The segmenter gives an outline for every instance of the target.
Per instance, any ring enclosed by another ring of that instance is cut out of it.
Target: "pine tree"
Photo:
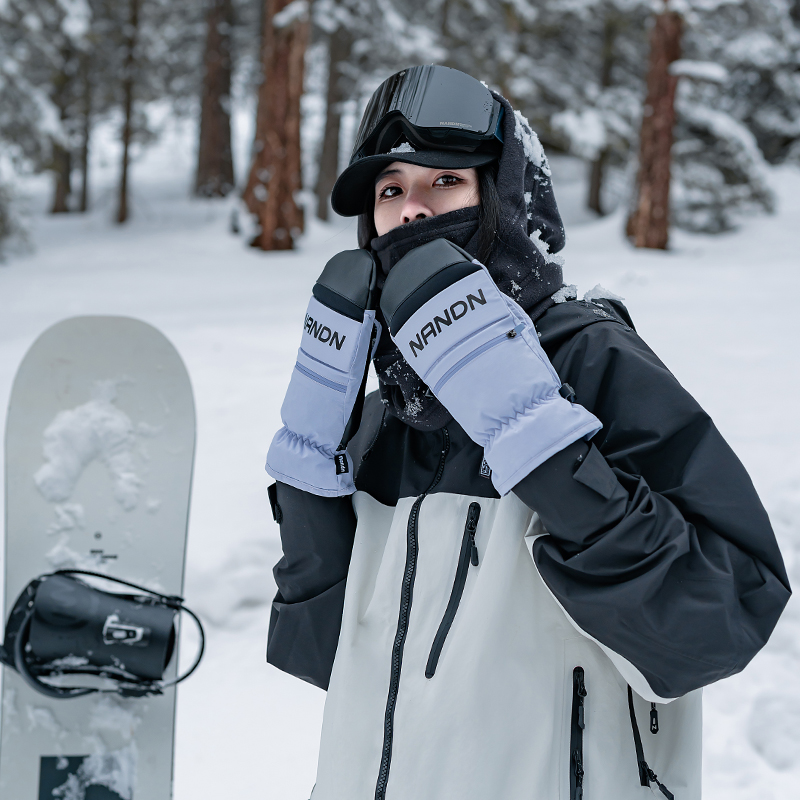
[[[341,146],[340,135],[343,103],[352,96],[355,83],[352,73],[348,68],[353,49],[354,39],[351,26],[337,20],[335,26],[328,33],[328,63],[325,104],[326,112],[315,187],[315,193],[317,201],[316,214],[319,219],[327,221],[329,217],[329,200],[334,183],[339,173],[339,157]]]
[[[315,39],[324,39],[327,50],[327,68],[325,102],[325,123],[319,149],[318,166],[315,184],[318,218],[327,219],[330,193],[341,166],[339,155],[350,143],[344,142],[341,133],[345,107],[349,105],[353,130],[373,90],[388,76],[411,65],[445,60],[446,52],[438,43],[436,34],[429,25],[418,0],[402,3],[391,0],[316,0],[313,17]]]
[[[670,66],[680,58],[683,21],[679,14],[666,10],[656,16],[651,33],[650,59],[647,82],[647,91],[641,124],[639,166],[634,207],[628,219],[626,232],[636,247],[667,249],[669,228],[669,200],[671,176],[671,153],[675,120],[675,96],[678,78],[670,72]]]
[[[207,16],[207,35],[205,49],[203,87],[201,101],[197,171],[195,183],[195,194],[206,197],[227,195],[234,186],[230,115],[231,105],[233,0],[209,0]]]
[[[93,92],[99,108],[121,112],[120,138],[122,149],[116,220],[121,224],[130,217],[129,170],[135,146],[145,145],[154,139],[155,133],[149,127],[146,110],[148,104],[158,99],[172,99],[178,107],[199,95],[204,27],[203,9],[191,0],[92,0],[96,34],[92,55],[95,62],[92,72],[102,76]]]
[[[50,170],[54,178],[51,212],[56,213],[68,212],[71,187],[72,155],[80,117],[80,63],[89,46],[88,35],[91,22],[91,9],[86,1],[64,2],[57,0],[8,0],[0,15],[0,46],[10,57],[11,69],[5,64],[3,107],[22,111],[22,120],[5,122],[12,131],[15,127],[19,131],[11,137],[18,142],[21,136],[33,134],[34,146],[21,145],[30,155],[35,151],[36,166]]]
[[[249,178],[243,197],[249,209],[258,221],[260,230],[251,244],[263,250],[291,250],[304,227],[303,212],[296,197],[301,188],[300,101],[303,89],[304,61],[308,39],[309,7],[307,0],[265,0],[262,57],[263,78],[259,90],[255,138]]]

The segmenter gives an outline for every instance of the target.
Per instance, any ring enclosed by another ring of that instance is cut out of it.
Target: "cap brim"
[[[433,168],[465,169],[484,165],[496,159],[497,154],[483,152],[467,153],[455,151],[431,150],[422,150],[414,152],[400,152],[368,156],[351,165],[341,173],[332,190],[331,200],[333,211],[342,216],[355,216],[363,213],[374,200],[373,190],[376,178],[384,167],[391,163],[398,162]]]

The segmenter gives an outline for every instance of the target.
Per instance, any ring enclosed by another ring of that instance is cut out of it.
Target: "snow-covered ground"
[[[293,362],[302,316],[314,279],[331,254],[355,246],[355,223],[343,220],[327,225],[312,221],[297,253],[262,254],[228,231],[233,202],[188,200],[193,158],[190,127],[175,124],[133,169],[133,220],[122,229],[112,225],[114,163],[99,157],[95,167],[94,209],[87,216],[46,217],[46,184],[39,179],[28,182],[34,210],[33,252],[0,266],[0,408],[5,408],[14,374],[27,348],[42,330],[64,317],[81,314],[117,314],[137,317],[156,325],[173,341],[188,366],[196,396],[199,429],[187,564],[187,598],[208,624],[208,654],[198,673],[179,689],[175,799],[305,800],[313,783],[324,693],[265,665],[264,655],[270,600],[275,590],[270,570],[280,553],[277,527],[269,512],[263,461]],[[795,310],[800,289],[800,171],[786,167],[771,174],[780,201],[777,215],[749,220],[740,232],[719,237],[675,235],[670,253],[634,251],[621,239],[621,216],[597,221],[581,209],[584,175],[575,161],[558,160],[554,179],[568,229],[566,280],[584,292],[599,284],[624,297],[640,333],[712,416],[748,468],[774,522],[795,585],[800,585],[800,434],[795,409],[800,391],[800,314]],[[766,800],[796,796],[800,773],[800,603],[792,601],[767,649],[742,674],[706,690],[705,797],[709,800]]]

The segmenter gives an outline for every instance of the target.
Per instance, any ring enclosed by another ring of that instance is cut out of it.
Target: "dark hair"
[[[475,256],[478,260],[485,264],[488,260],[493,248],[495,238],[500,227],[501,217],[501,204],[496,182],[499,162],[495,161],[477,168],[478,183],[480,196],[479,203],[478,247]]]
[[[500,200],[496,185],[498,163],[496,161],[476,168],[479,192],[479,203],[478,244],[475,256],[479,261],[486,263],[491,253],[495,238],[500,226],[501,214],[501,207]],[[369,250],[371,240],[378,237],[374,222],[373,208],[370,206],[365,212],[359,215],[357,231],[358,247]]]

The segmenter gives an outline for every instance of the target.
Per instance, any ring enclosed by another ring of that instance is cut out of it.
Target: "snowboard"
[[[21,592],[34,577],[63,568],[87,569],[130,581],[165,594],[182,595],[187,524],[195,443],[195,411],[189,376],[177,351],[161,333],[146,323],[126,317],[89,316],[67,319],[49,328],[32,344],[15,377],[8,410],[5,443],[5,551],[4,622]],[[124,698],[114,694],[96,694],[70,699],[51,699],[30,688],[15,671],[4,667],[0,724],[0,798],[7,800],[170,800],[172,787],[176,687],[156,696]],[[175,676],[177,651],[164,677]]]

